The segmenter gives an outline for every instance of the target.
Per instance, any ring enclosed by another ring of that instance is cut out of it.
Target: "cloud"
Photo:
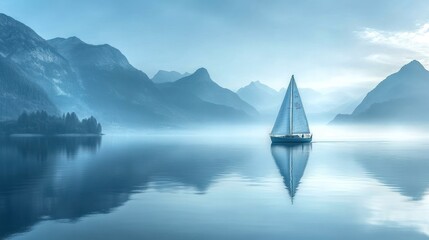
[[[400,50],[406,50],[408,58],[423,58],[421,60],[426,62],[429,57],[429,23],[421,25],[416,29],[412,31],[385,31],[369,28],[364,29],[363,31],[359,31],[358,34],[361,38],[369,41],[370,43],[382,45]],[[375,55],[368,56],[368,60],[373,60],[377,62],[390,62],[390,59],[393,59],[391,55],[381,54],[373,54]],[[394,51],[395,55],[398,52]],[[403,51],[401,55],[404,55]]]

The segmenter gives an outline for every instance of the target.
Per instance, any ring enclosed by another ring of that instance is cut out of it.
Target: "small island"
[[[44,111],[37,111],[30,113],[24,112],[19,116],[17,120],[13,120],[0,122],[0,135],[7,136],[18,134],[28,134],[51,135],[65,135],[69,134],[88,135],[102,135],[102,127],[93,116],[80,120],[74,112],[64,114],[61,116],[55,116],[49,115]]]

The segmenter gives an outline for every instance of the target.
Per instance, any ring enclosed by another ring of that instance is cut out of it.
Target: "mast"
[[[291,86],[290,104],[290,127],[289,131],[290,129],[290,134],[293,135],[293,104],[294,88],[293,86],[294,82],[294,75],[292,75],[291,82],[290,86]]]

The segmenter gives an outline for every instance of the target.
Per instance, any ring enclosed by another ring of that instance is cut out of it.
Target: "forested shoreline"
[[[17,120],[13,120],[0,122],[0,135],[25,134],[57,135],[62,134],[93,134],[100,135],[102,132],[102,127],[93,116],[80,120],[74,112],[64,114],[61,116],[55,116],[49,115],[44,111],[37,111],[30,113],[24,112],[19,116]]]

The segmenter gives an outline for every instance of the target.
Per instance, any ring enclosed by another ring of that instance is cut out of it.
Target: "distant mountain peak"
[[[399,70],[402,71],[417,71],[426,70],[424,66],[418,61],[416,60],[412,60],[412,61],[405,65]]]
[[[98,45],[89,44],[74,36],[67,38],[55,38],[48,41],[50,45],[54,47],[58,51],[72,63],[72,65],[82,65],[95,66],[109,68],[117,67],[118,66],[123,68],[128,69],[132,68],[127,59],[119,50],[113,47],[108,44],[104,44]]]
[[[247,85],[237,90],[237,94],[238,94],[240,98],[247,102],[257,109],[258,111],[263,112],[271,111],[272,106],[273,108],[273,103],[281,102],[281,97],[276,90],[273,89],[263,83],[259,81],[252,81]],[[277,105],[274,106],[277,108]]]
[[[179,73],[175,71],[173,71],[160,70],[156,73],[158,74],[169,73]]]
[[[427,92],[429,88],[429,73],[419,61],[414,60],[403,66],[398,72],[390,75],[378,84],[374,89],[370,91],[362,101],[350,115],[339,115],[331,122],[336,123],[358,123],[366,121],[369,122],[403,122],[414,123],[426,121],[429,119],[427,100]]]
[[[188,77],[192,77],[192,79],[196,79],[200,81],[212,81],[212,80],[206,68],[199,68],[192,74]]]
[[[202,76],[202,75],[206,75],[209,76],[209,74],[206,68],[200,68],[196,70],[194,74]]]
[[[75,36],[71,36],[73,37],[70,37],[66,39],[65,40],[71,43],[75,43],[84,44],[84,42],[79,38]]]
[[[185,77],[189,76],[190,74],[186,72],[184,73],[183,74],[176,71],[173,71],[159,70],[152,78],[151,80],[155,83],[160,83],[173,82]]]
[[[253,81],[248,85],[253,85],[260,86],[265,84],[262,84],[258,79],[257,81]]]
[[[85,42],[84,42],[80,39],[77,37],[74,36],[66,38],[58,37],[54,38],[50,40],[49,41],[49,42],[51,45],[60,44],[76,45],[81,44],[85,44]]]
[[[230,90],[226,88],[219,86],[216,82],[211,79],[207,69],[203,68],[199,68],[192,74],[186,77],[180,79],[172,83],[169,83],[163,86],[175,88],[179,89],[179,90],[195,96],[206,102],[231,107],[237,110],[247,114],[249,116],[257,116],[258,112],[250,105],[241,99],[237,94]]]
[[[263,83],[258,80],[257,81],[253,81],[251,82],[247,85],[241,88],[237,91],[237,93],[243,91],[254,89],[256,90],[257,89],[264,91],[271,94],[276,94],[276,91],[270,87]]]

